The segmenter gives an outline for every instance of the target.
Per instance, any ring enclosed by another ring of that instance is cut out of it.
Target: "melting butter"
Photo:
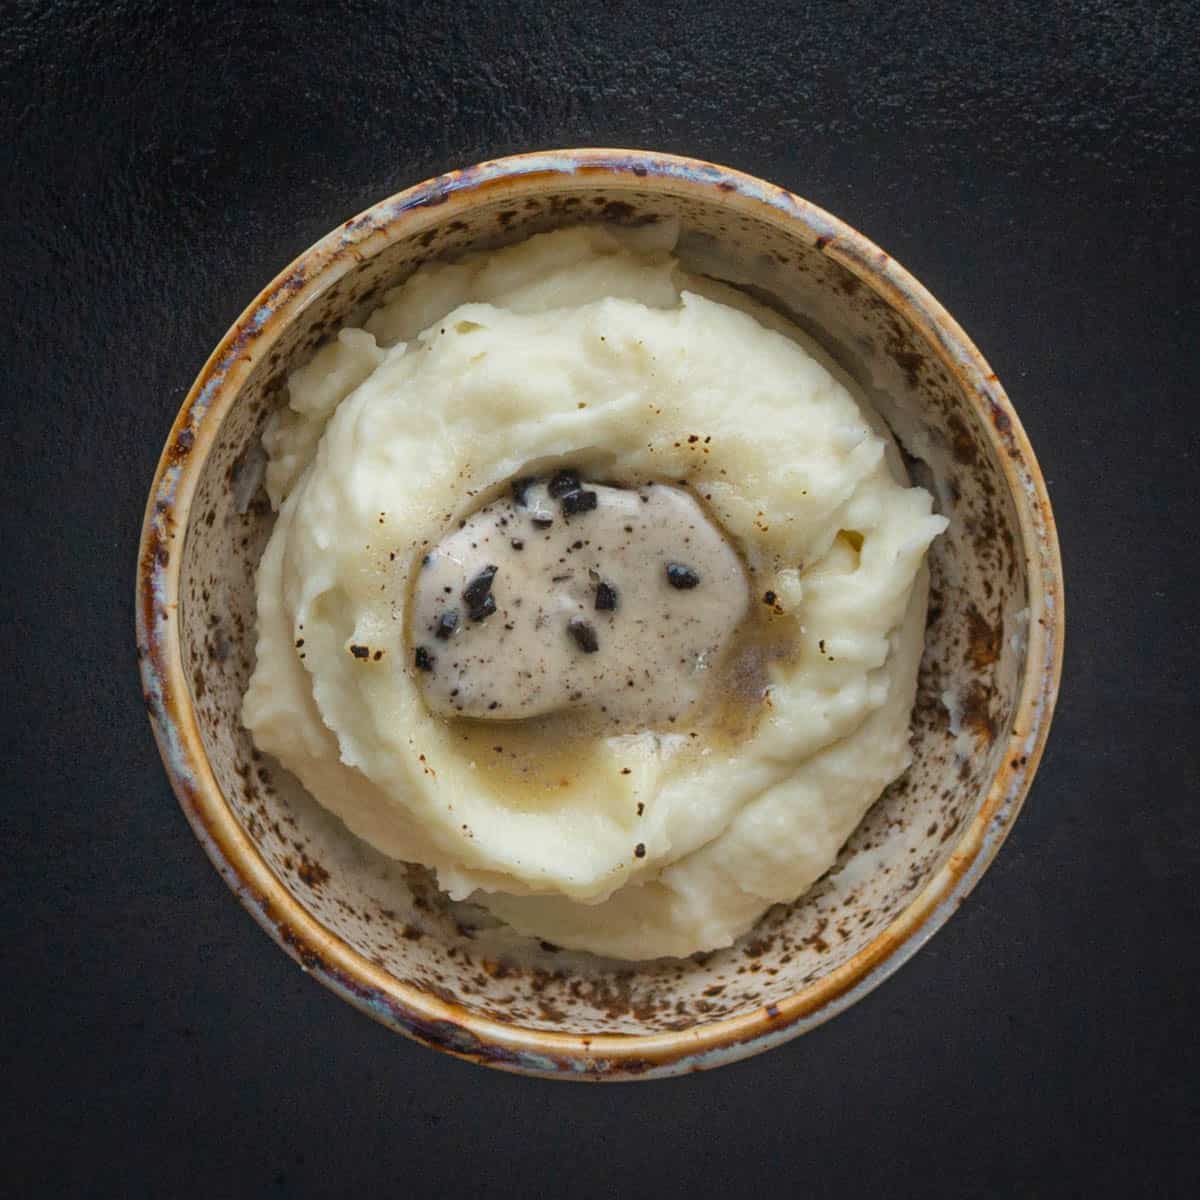
[[[684,488],[661,484],[627,488],[590,483],[565,470],[545,481],[519,481],[508,495],[485,506],[443,539],[424,559],[414,585],[408,629],[413,664],[428,707],[437,715],[510,722],[583,708],[613,732],[675,722],[699,707],[750,605],[749,582],[739,556],[696,499]]]

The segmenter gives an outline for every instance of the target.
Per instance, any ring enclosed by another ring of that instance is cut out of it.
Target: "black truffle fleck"
[[[495,602],[491,595],[492,585],[497,572],[497,566],[489,564],[475,576],[463,591],[462,598],[467,607],[469,618],[474,621],[480,621],[495,611]]]
[[[594,653],[598,651],[599,645],[595,630],[591,624],[578,617],[573,617],[568,623],[567,630],[581,650],[587,653]]]
[[[417,669],[427,672],[432,672],[434,669],[436,658],[430,654],[426,647],[422,646],[418,646],[415,650],[414,657],[414,663]]]
[[[676,589],[687,590],[695,588],[700,582],[700,577],[693,569],[683,564],[669,561],[666,565],[666,573],[669,584]]]
[[[481,622],[496,611],[496,605],[494,597],[490,593],[483,598],[480,604],[471,608],[468,612],[469,618],[475,622]]]
[[[436,637],[443,640],[449,639],[455,632],[459,624],[459,612],[455,609],[447,609],[441,614],[436,627]]]
[[[561,470],[553,476],[547,488],[549,496],[556,499],[560,498],[580,488],[580,481],[577,473],[569,470]]]
[[[616,589],[606,582],[601,581],[596,585],[595,594],[595,609],[599,611],[614,611],[618,606],[618,594]]]
[[[579,489],[565,494],[561,497],[561,505],[563,513],[568,516],[574,515],[595,509],[598,502],[597,492]]]

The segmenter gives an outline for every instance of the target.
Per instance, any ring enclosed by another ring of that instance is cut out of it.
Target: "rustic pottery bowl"
[[[608,1080],[662,1076],[719,1065],[780,1044],[846,1008],[891,973],[947,920],[988,866],[1016,817],[1042,752],[1059,682],[1063,629],[1061,568],[1051,510],[1035,458],[1004,390],[965,334],[917,281],[858,232],[786,191],[727,168],[661,154],[604,149],[549,152],[488,162],[420,184],[351,219],[304,253],[258,296],[211,354],[175,421],[150,493],[142,537],[137,588],[137,636],[145,698],[167,771],[186,815],[218,870],[259,923],[307,971],[371,1016],[417,1040],[479,1063],[542,1076]],[[254,654],[253,576],[272,518],[259,486],[263,421],[284,398],[287,374],[342,325],[361,316],[420,263],[586,220],[632,225],[678,216],[684,263],[734,282],[789,314],[865,389],[899,436],[915,479],[929,487],[952,524],[931,552],[933,588],[913,731],[915,762],[873,808],[826,877],[798,902],[772,909],[751,933],[727,950],[642,965],[608,961],[532,943],[514,949],[512,935],[470,907],[447,905],[423,871],[386,860],[359,842],[254,749],[238,715]]]

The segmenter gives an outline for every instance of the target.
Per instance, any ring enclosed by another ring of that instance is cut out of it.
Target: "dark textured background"
[[[1200,9],[1196,4],[634,4],[5,3],[0,10],[4,347],[0,355],[4,743],[0,875],[0,1175],[18,1195],[136,1196],[674,1194],[733,1189],[818,1196],[1183,1195],[1198,1186],[1200,755],[1197,746],[1197,333]],[[835,1022],[766,1056],[701,1077],[609,1089],[508,1078],[447,1059],[386,1032],[307,979],[245,916],[203,856],[172,799],[148,730],[134,669],[132,590],[141,507],[170,421],[209,349],[261,285],[311,241],[370,202],[433,173],[506,152],[569,144],[644,146],[708,157],[778,181],[849,220],[909,266],[960,319],[1006,383],[1042,459],[1060,523],[1068,581],[1069,632],[1063,697],[1045,762],[1012,839],[961,913],[900,974]]]

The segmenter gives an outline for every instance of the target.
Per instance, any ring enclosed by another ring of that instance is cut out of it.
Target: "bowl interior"
[[[356,262],[283,329],[243,383],[206,460],[188,515],[181,574],[181,648],[205,750],[228,805],[282,886],[327,929],[395,979],[501,1023],[554,1032],[645,1034],[679,1030],[777,1004],[811,986],[869,945],[944,864],[965,821],[977,812],[999,767],[1022,685],[1029,614],[1022,535],[1003,472],[973,404],[922,336],[869,286],[832,258],[801,222],[772,221],[726,203],[715,187],[705,197],[665,180],[579,176],[518,180],[470,205],[427,209],[406,235]],[[927,486],[952,525],[933,547],[931,604],[913,728],[914,766],[875,805],[827,875],[797,903],[776,907],[734,947],[685,959],[641,964],[608,961],[517,938],[477,909],[445,902],[424,871],[382,858],[317,806],[279,766],[257,754],[240,722],[240,704],[254,657],[254,572],[273,519],[262,490],[259,439],[265,418],[286,396],[286,376],[325,338],[363,315],[422,261],[515,240],[580,220],[640,223],[671,217],[681,220],[684,263],[732,281],[790,314],[857,381],[897,433],[915,480]]]

